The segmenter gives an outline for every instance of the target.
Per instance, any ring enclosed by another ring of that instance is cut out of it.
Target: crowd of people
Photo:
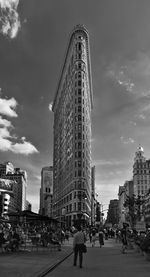
[[[45,247],[45,248],[50,246],[51,245],[55,245],[60,252],[61,250],[61,246],[65,240],[69,240],[70,233],[68,229],[57,227],[59,226],[48,224],[24,224],[13,224],[2,222],[4,223],[0,223],[0,247],[2,250],[2,252],[13,252],[18,250],[22,248],[22,245],[26,245],[27,242],[38,246]]]
[[[65,241],[69,241],[70,237],[74,238],[73,239],[74,263],[76,267],[78,257],[79,255],[79,266],[82,267],[83,259],[83,254],[85,247],[86,241],[90,241],[88,242],[91,243],[91,247],[95,247],[98,242],[100,248],[105,245],[105,241],[111,238],[117,243],[119,242],[121,245],[121,251],[123,254],[126,253],[127,249],[130,249],[136,246],[140,249],[145,252],[150,253],[150,228],[145,232],[138,232],[134,229],[129,228],[129,226],[125,225],[121,228],[110,228],[100,227],[98,228],[94,226],[92,227],[87,227],[83,228],[80,226],[68,228],[61,227],[57,225],[45,224],[22,224],[24,223],[13,224],[2,222],[4,223],[0,223],[0,247],[2,250],[2,252],[13,252],[21,250],[22,246],[28,241],[32,243],[40,245],[40,247],[46,248],[52,245],[56,246],[57,250],[61,251],[61,247]]]
[[[121,247],[121,253],[125,254],[128,248],[129,249],[134,249],[136,246],[143,251],[147,253],[150,253],[150,228],[145,231],[138,232],[136,229],[130,229],[128,225],[124,224],[122,228],[102,228],[90,227],[92,228],[83,229],[79,226],[77,231],[74,236],[73,244],[74,256],[74,261],[73,265],[76,266],[77,264],[77,259],[79,255],[79,267],[82,268],[83,259],[84,247],[83,247],[87,240],[90,242],[92,247],[95,247],[97,241],[99,243],[100,249],[104,244],[105,240],[112,239],[117,243],[120,243]]]

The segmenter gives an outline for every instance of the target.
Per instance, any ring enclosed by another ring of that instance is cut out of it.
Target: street
[[[105,245],[101,248],[98,246],[98,241],[93,249],[89,243],[87,243],[88,248],[88,252],[84,256],[83,267],[81,270],[78,266],[76,267],[73,266],[73,255],[67,259],[51,272],[45,276],[47,277],[75,277],[79,276],[86,277],[92,277],[90,276],[98,277],[100,276],[103,277],[150,277],[150,261],[147,261],[144,256],[139,253],[135,252],[135,250],[128,250],[126,254],[122,254],[120,250],[122,244],[117,244],[111,239],[107,240],[109,241],[105,241]]]

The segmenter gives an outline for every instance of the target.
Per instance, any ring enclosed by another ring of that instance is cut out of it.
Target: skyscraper
[[[146,160],[146,159],[144,156],[144,151],[142,147],[140,146],[139,146],[135,154],[133,169],[133,179],[134,191],[133,191],[136,196],[140,195],[141,196],[145,196],[150,188],[150,160]]]
[[[40,214],[43,215],[51,217],[52,215],[52,205],[53,187],[53,167],[51,166],[45,166],[47,167],[43,167],[41,171],[41,180],[40,197]]]
[[[69,226],[78,222],[85,221],[89,222],[91,214],[91,110],[93,106],[93,99],[90,56],[89,39],[88,31],[83,27],[85,26],[77,25],[71,34],[64,61],[52,109],[54,113],[54,152],[53,156],[54,176],[54,185],[53,204],[54,216]]]

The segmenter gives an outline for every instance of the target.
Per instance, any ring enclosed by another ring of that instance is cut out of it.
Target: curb
[[[72,250],[71,253],[68,254],[60,260],[48,268],[44,271],[35,277],[44,277],[45,276],[52,271],[60,264],[70,256],[74,253],[73,252]]]

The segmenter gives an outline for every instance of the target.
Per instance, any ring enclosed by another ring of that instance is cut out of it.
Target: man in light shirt
[[[83,248],[85,241],[86,243],[86,238],[84,233],[81,228],[81,226],[78,226],[77,229],[78,230],[76,234],[75,233],[73,242],[74,258],[74,266],[78,265],[77,264],[77,259],[79,253],[79,267],[82,268],[83,256]]]

